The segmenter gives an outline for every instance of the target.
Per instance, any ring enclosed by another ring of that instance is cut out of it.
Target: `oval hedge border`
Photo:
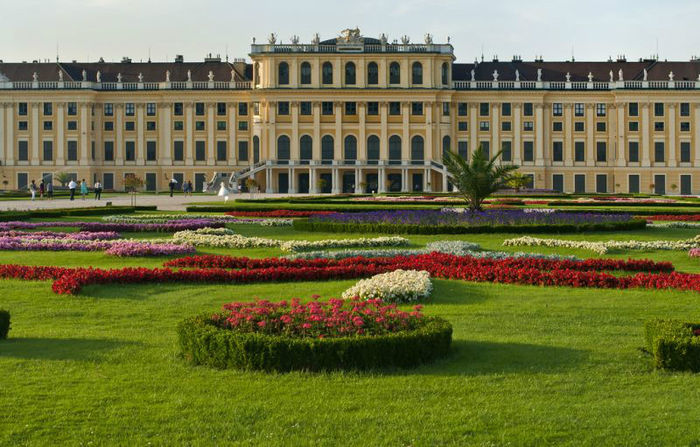
[[[449,353],[452,337],[452,325],[445,320],[435,317],[425,317],[423,326],[419,329],[378,336],[330,338],[296,338],[255,333],[237,333],[229,329],[222,329],[212,323],[209,314],[186,319],[179,324],[177,330],[181,353],[184,359],[194,365],[201,365],[222,369],[232,368],[236,369],[284,372],[298,370],[315,371],[338,370],[364,370],[397,367],[406,368],[429,362]]]
[[[360,223],[313,222],[308,219],[294,219],[293,228],[300,231],[345,233],[376,233],[399,234],[463,234],[486,233],[514,233],[518,234],[525,233],[572,233],[594,231],[623,231],[644,229],[647,224],[646,220],[635,219],[625,222],[575,224],[527,225],[482,225],[478,226],[456,225],[434,226],[428,225],[406,224]]]

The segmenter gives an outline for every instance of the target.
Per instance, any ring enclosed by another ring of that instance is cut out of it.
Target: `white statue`
[[[473,68],[471,71],[471,81],[474,82],[475,80],[475,71]]]
[[[121,73],[118,73],[117,78],[117,82],[120,83],[122,82],[122,77]]]
[[[232,69],[231,72],[231,77],[230,81],[233,82],[235,81],[235,70]]]
[[[673,71],[670,71],[668,77],[669,77],[669,81],[674,81],[674,75]]]
[[[299,41],[299,36],[297,35],[293,35],[291,38],[291,43],[294,45],[298,45]]]
[[[567,72],[565,76],[566,82],[569,83],[571,81],[571,77],[570,72]]]
[[[59,82],[63,82],[63,73],[60,69],[58,72],[58,76]]]
[[[612,70],[610,70],[609,75],[609,82],[614,82],[614,74]]]
[[[520,81],[520,76],[519,71],[520,70],[516,69],[515,74],[515,81],[518,82]]]
[[[82,72],[82,81],[87,81],[87,74],[86,70],[83,69]]]
[[[433,44],[433,37],[430,33],[426,33],[424,37],[425,37],[425,44],[429,45]]]
[[[401,41],[403,45],[408,45],[410,42],[410,37],[406,35],[405,35],[401,37]]]
[[[648,79],[648,73],[646,68],[644,68],[643,73],[643,81],[647,81]]]
[[[313,45],[319,45],[320,41],[320,38],[318,33],[315,33],[314,36],[311,41]]]
[[[217,197],[224,197],[224,201],[228,201],[229,197],[229,192],[225,185],[226,184],[222,181],[220,184],[220,188],[217,195],[219,196]]]
[[[593,79],[594,77],[591,71],[590,73],[589,71],[588,76],[588,82],[591,83],[593,82]]]
[[[96,80],[98,83],[101,82],[101,72],[98,70],[96,74]]]
[[[191,82],[192,81],[191,76],[191,70],[188,69],[187,74],[187,82]]]
[[[166,70],[166,82],[171,82],[170,79],[170,71],[168,70]]]
[[[143,82],[143,77],[142,73],[139,73],[138,76],[138,82],[141,83]]]
[[[700,81],[700,75],[699,73],[698,78],[697,80]]]
[[[543,69],[539,68],[537,70],[537,82],[541,82],[542,80],[542,70]]]
[[[208,78],[209,82],[212,82],[214,80],[214,76],[212,71],[210,70],[208,73]]]
[[[623,74],[623,70],[621,69],[619,69],[618,74],[618,81],[624,81]]]
[[[379,40],[380,40],[381,45],[386,45],[388,40],[386,34],[382,33]]]
[[[499,81],[498,80],[499,74],[497,70],[493,70],[495,71],[492,74],[494,83],[495,82]]]
[[[36,82],[38,81],[38,76],[37,72],[34,72],[32,76],[33,81]]]
[[[276,43],[277,37],[275,33],[271,33],[268,38],[268,41],[270,45],[274,45]]]

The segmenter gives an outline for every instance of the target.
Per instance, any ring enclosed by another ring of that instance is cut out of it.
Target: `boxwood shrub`
[[[6,339],[8,335],[10,328],[10,315],[9,311],[4,310],[0,309],[0,339]]]
[[[646,345],[653,358],[653,366],[658,369],[679,370],[700,372],[700,336],[694,335],[694,331],[700,329],[700,323],[690,323],[674,320],[652,320],[645,323],[645,333]]]
[[[477,226],[459,225],[430,225],[408,224],[363,223],[318,222],[307,219],[294,219],[293,224],[294,230],[315,232],[362,233],[413,234],[459,234],[492,233],[571,233],[595,231],[625,231],[642,229],[646,227],[646,220],[634,219],[627,222],[593,223],[574,224],[528,225],[481,225]]]
[[[177,331],[182,357],[192,364],[224,369],[228,368],[284,372],[295,370],[320,371],[333,370],[363,370],[395,367],[406,368],[428,362],[445,355],[449,352],[452,336],[452,325],[445,320],[435,317],[425,317],[423,326],[415,330],[398,332],[386,335],[331,338],[296,338],[255,333],[237,333],[229,329],[222,329],[213,324],[209,314],[186,319],[178,325]]]

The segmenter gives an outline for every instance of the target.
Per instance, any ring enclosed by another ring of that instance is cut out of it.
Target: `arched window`
[[[412,84],[418,85],[422,85],[423,83],[423,75],[422,64],[419,62],[414,62],[412,65]]]
[[[392,135],[389,140],[389,156],[390,164],[396,164],[401,162],[402,153],[401,142],[401,138],[397,135]]]
[[[325,164],[329,164],[334,158],[334,141],[333,137],[329,135],[322,136],[321,147],[321,154],[322,160]]]
[[[424,142],[423,137],[419,136],[414,136],[411,141],[411,158],[412,162],[422,162],[424,159]]]
[[[278,67],[278,84],[281,85],[288,85],[289,83],[289,67],[288,63],[284,62],[281,62]]]
[[[348,62],[345,66],[345,84],[348,85],[352,85],[356,84],[356,67],[354,63],[352,62]]]
[[[333,67],[331,63],[329,62],[324,62],[322,66],[322,83],[325,84],[333,84]]]
[[[309,62],[304,62],[301,64],[300,71],[300,84],[304,85],[308,85],[311,84],[311,66]]]
[[[441,71],[441,80],[443,85],[448,85],[449,83],[449,65],[446,61],[442,64]]]
[[[312,160],[312,139],[309,135],[305,135],[300,138],[300,160]]]
[[[290,140],[288,136],[284,135],[278,137],[277,144],[277,160],[290,160]]]
[[[345,136],[344,145],[344,161],[352,161],[354,162],[357,158],[357,141],[355,137],[351,135]]]
[[[370,85],[377,85],[378,83],[378,67],[377,63],[373,62],[370,62],[367,67],[367,84]]]
[[[398,62],[393,62],[390,64],[389,71],[389,83],[392,84],[400,84],[400,66]]]
[[[259,162],[260,158],[260,140],[258,136],[257,135],[253,137],[253,162],[254,164]]]
[[[374,161],[379,160],[380,154],[380,142],[379,138],[375,135],[370,135],[367,140],[367,161]]]
[[[450,137],[446,135],[446,136],[443,137],[442,142],[442,149],[443,157],[445,157],[445,154],[451,150],[451,141]]]

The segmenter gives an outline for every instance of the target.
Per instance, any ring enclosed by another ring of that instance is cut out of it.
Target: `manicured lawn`
[[[411,370],[394,370],[368,373],[280,374],[214,370],[186,365],[178,356],[175,325],[186,316],[216,310],[225,302],[260,298],[281,299],[318,293],[324,297],[338,296],[356,281],[235,285],[131,285],[89,286],[78,296],[53,295],[49,283],[1,280],[0,306],[13,312],[10,339],[0,343],[0,404],[0,445],[233,445],[545,445],[697,445],[700,441],[700,374],[655,372],[642,349],[642,323],[658,316],[700,321],[700,298],[695,292],[553,288],[436,280],[433,294],[423,312],[447,318],[454,325],[454,348],[449,358]],[[119,259],[89,252],[0,252],[0,263],[76,266],[160,266],[165,259]],[[490,234],[482,235],[410,236],[414,246],[445,238],[479,242],[484,248],[596,257],[592,252],[538,247],[500,247],[504,239],[521,235]],[[686,239],[698,232],[685,229],[651,229],[635,232],[552,235],[562,239],[621,240]],[[287,239],[315,239],[369,236],[322,233],[295,233],[291,228],[244,226],[232,227],[242,234]],[[700,263],[681,251],[617,252],[605,257],[668,259],[681,271],[700,272]],[[231,250],[202,248],[201,253],[225,253],[255,257],[281,254],[277,249]],[[139,237],[164,237],[154,233],[133,235]]]

